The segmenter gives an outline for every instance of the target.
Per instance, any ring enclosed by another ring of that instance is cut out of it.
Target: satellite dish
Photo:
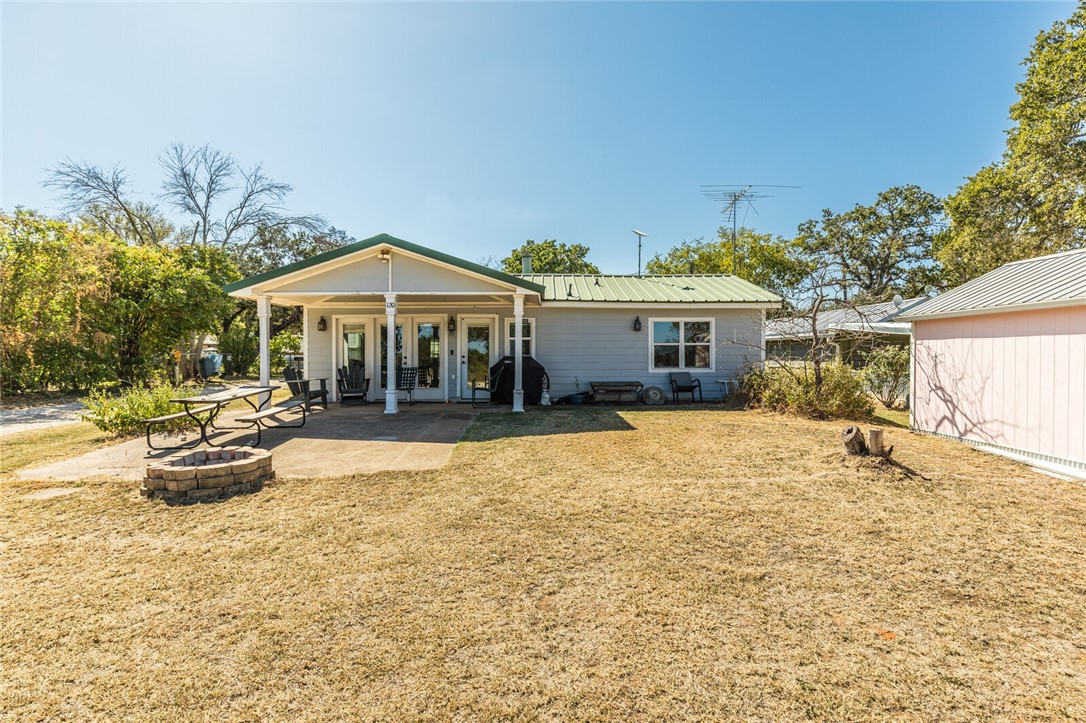
[[[903,297],[899,294],[896,294],[893,298],[893,303],[899,308],[903,305],[904,301]]]

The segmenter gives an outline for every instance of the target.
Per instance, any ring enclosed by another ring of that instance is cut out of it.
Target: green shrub
[[[299,351],[301,347],[301,335],[283,332],[269,339],[269,353],[272,373],[275,374],[281,372],[285,365],[284,355],[295,353]]]
[[[908,389],[910,360],[909,348],[885,345],[876,348],[865,356],[866,365],[863,371],[866,389],[877,398],[887,408],[893,408],[898,401],[904,399]]]
[[[822,378],[821,390],[816,389],[813,365],[770,365],[752,370],[742,380],[742,386],[750,405],[774,411],[821,419],[836,418],[864,418],[874,413],[874,405],[864,386],[862,375],[847,365],[836,363],[826,363],[821,366]]]
[[[130,435],[144,431],[139,420],[176,413],[181,410],[180,405],[170,403],[170,398],[184,398],[195,396],[200,390],[191,386],[174,387],[167,384],[157,384],[146,388],[130,388],[119,394],[103,388],[94,391],[82,401],[88,410],[80,416],[85,421],[91,422],[101,430],[119,435]],[[194,427],[195,423],[186,416],[163,425],[170,430],[179,430]]]
[[[258,361],[259,353],[259,339],[255,329],[251,328],[239,320],[230,325],[230,329],[219,338],[219,350],[224,356],[224,373],[235,376],[248,374]]]

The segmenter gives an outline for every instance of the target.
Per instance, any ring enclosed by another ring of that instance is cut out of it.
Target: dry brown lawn
[[[951,442],[889,430],[899,466],[847,461],[837,452],[838,423],[816,423],[750,412],[555,409],[479,417],[447,468],[433,472],[276,483],[257,494],[220,503],[175,508],[142,500],[131,483],[92,482],[75,495],[33,502],[21,496],[46,484],[8,481],[0,485],[0,715],[20,720],[418,720],[650,719],[843,720],[1085,719],[1086,711],[1086,489]]]
[[[117,443],[123,439],[99,430],[88,422],[74,422],[61,425],[0,436],[0,478],[25,468],[33,468],[77,456],[95,449]]]

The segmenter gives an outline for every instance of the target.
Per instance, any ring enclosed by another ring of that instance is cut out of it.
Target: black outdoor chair
[[[405,391],[408,396],[409,405],[413,405],[413,393],[417,386],[419,367],[399,367],[397,370],[397,391]]]
[[[308,410],[313,400],[318,400],[326,410],[328,392],[326,379],[307,379],[303,377],[303,373],[290,367],[286,367],[283,371],[284,380],[287,384],[293,399],[304,401]],[[319,382],[319,388],[313,388],[313,382]]]
[[[469,380],[469,385],[471,389],[471,401],[473,408],[477,408],[496,407],[501,405],[493,399],[499,389],[504,369],[504,365],[498,364],[489,370],[487,381],[479,380]],[[484,391],[488,392],[488,398],[485,400],[478,400],[477,395],[478,391]]]
[[[689,372],[672,372],[670,375],[670,383],[672,391],[674,404],[678,404],[679,400],[679,393],[691,393],[691,403],[695,402],[694,395],[695,389],[698,394],[699,400],[703,402],[701,382],[699,379],[693,379]]]
[[[359,365],[341,366],[337,371],[337,390],[341,406],[351,402],[364,403],[368,401],[368,393],[369,379],[365,377],[365,367]]]

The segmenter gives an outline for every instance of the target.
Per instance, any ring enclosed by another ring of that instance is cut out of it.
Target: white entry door
[[[489,385],[489,369],[497,360],[499,346],[496,331],[497,324],[495,317],[463,317],[460,322],[461,336],[459,346],[461,351],[459,380],[461,399],[472,399],[472,384],[484,388],[476,391],[476,399],[484,400],[489,399],[489,393],[483,390]]]

